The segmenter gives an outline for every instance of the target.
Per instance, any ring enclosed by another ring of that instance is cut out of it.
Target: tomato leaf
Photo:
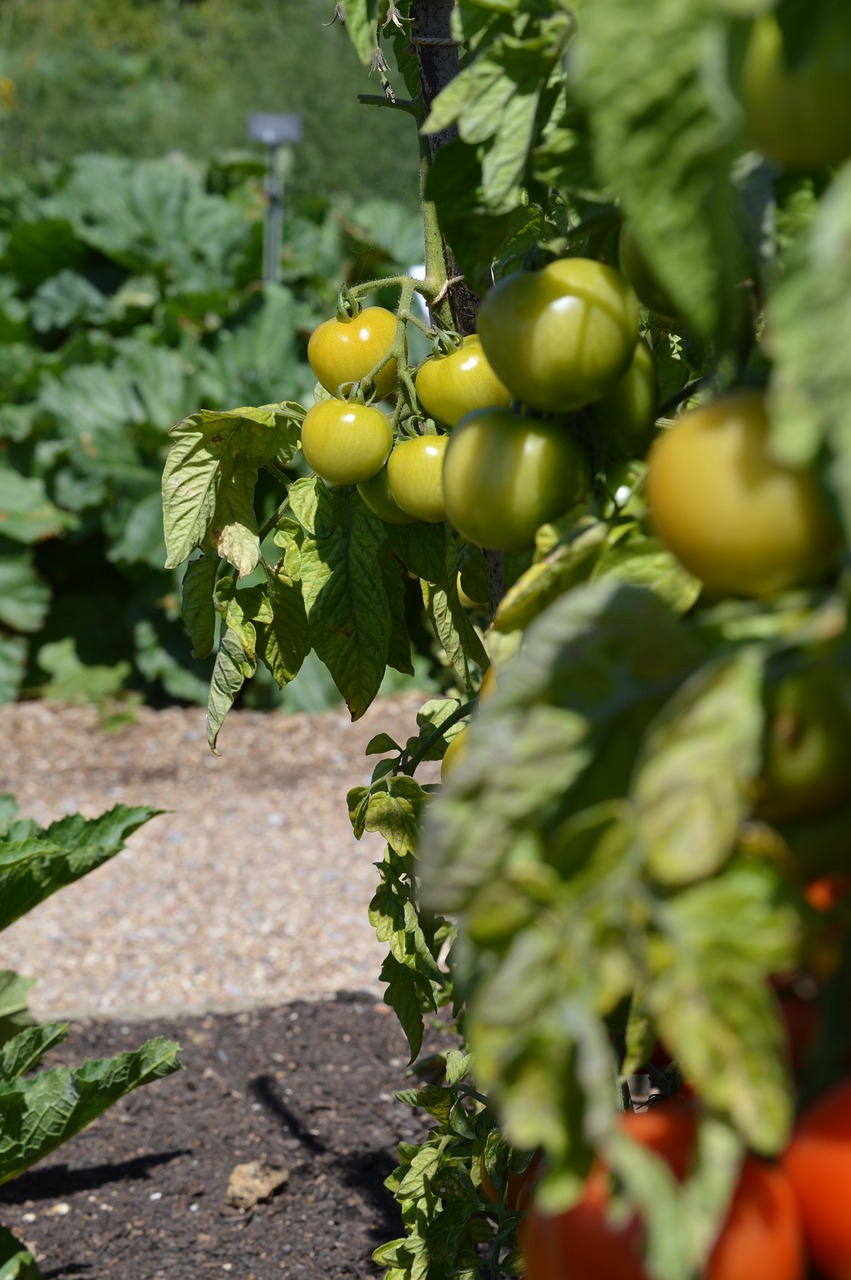
[[[350,790],[347,797],[350,817],[356,838],[360,839],[364,832],[378,832],[400,855],[413,854],[418,838],[427,794],[415,780],[404,775],[396,775],[378,781],[368,788],[360,787]]]
[[[257,621],[257,654],[281,688],[294,679],[310,649],[307,616],[300,584],[279,568],[275,570],[267,569],[267,597],[272,617],[267,621]]]
[[[684,569],[658,539],[645,536],[636,531],[606,547],[591,571],[591,578],[597,580],[613,579],[620,582],[647,586],[678,613],[685,614],[693,606],[701,592],[701,583]]]
[[[378,20],[379,0],[344,0],[342,8],[346,30],[362,64],[368,68],[372,65],[378,46]]]
[[[747,274],[743,245],[730,212],[737,202],[729,171],[740,142],[741,118],[722,71],[726,34],[725,17],[713,6],[679,5],[657,0],[637,6],[630,0],[598,0],[583,10],[576,50],[575,87],[588,111],[596,161],[601,178],[619,193],[653,273],[700,333],[728,338],[739,322],[744,299],[739,283]]]
[[[763,662],[759,650],[745,649],[731,657],[725,657],[699,670],[667,703],[646,733],[630,791],[636,811],[638,833],[646,848],[648,870],[652,876],[666,884],[683,884],[714,873],[731,854],[739,826],[751,806],[750,785],[760,766],[763,719],[761,693]]]
[[[248,658],[235,632],[224,626],[222,633],[211,679],[206,713],[207,739],[211,750],[217,755],[217,739],[225,718],[245,680],[254,674],[257,664]]]
[[[411,658],[411,644],[405,613],[405,580],[400,563],[393,555],[388,545],[384,544],[379,549],[378,560],[388,604],[390,621],[390,632],[388,646],[387,665],[404,674],[413,675],[414,671]]]
[[[192,657],[205,658],[211,653],[214,644],[216,611],[214,601],[214,592],[219,559],[207,553],[187,563],[182,586],[182,619],[192,644]]]
[[[241,408],[226,412],[203,410],[184,419],[169,432],[173,442],[164,466],[162,485],[164,524],[167,552],[166,568],[177,567],[204,541],[210,528],[215,525],[222,552],[244,574],[254,554],[257,530],[252,504],[258,469],[287,448],[299,431],[292,410],[275,404],[254,408]]]
[[[392,954],[388,954],[383,963],[378,979],[388,985],[383,999],[395,1012],[408,1042],[411,1062],[417,1057],[422,1046],[424,1027],[421,999],[422,995],[422,986],[413,970],[409,967],[399,962]]]

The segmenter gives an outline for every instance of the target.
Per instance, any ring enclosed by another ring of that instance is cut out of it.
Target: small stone
[[[282,1190],[290,1177],[287,1169],[275,1168],[262,1161],[254,1161],[235,1166],[231,1173],[226,1193],[226,1201],[235,1208],[246,1210],[253,1208],[257,1204],[271,1200],[273,1196]]]

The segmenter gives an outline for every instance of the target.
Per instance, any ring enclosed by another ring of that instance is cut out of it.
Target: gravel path
[[[235,712],[227,720],[219,740],[220,758],[208,752],[201,709],[139,710],[135,724],[104,734],[93,709],[28,703],[0,707],[0,790],[15,794],[21,813],[43,823],[75,810],[91,817],[120,802],[169,809],[139,830],[113,861],[57,894],[4,932],[0,965],[37,978],[30,1005],[36,1016],[138,1015],[239,1008],[317,999],[341,991],[382,992],[376,977],[385,954],[366,918],[383,844],[377,836],[354,840],[346,811],[346,789],[369,780],[372,762],[363,755],[366,742],[381,729],[402,741],[416,731],[415,715],[425,696],[416,693],[378,702],[354,725],[344,709],[317,716]]]

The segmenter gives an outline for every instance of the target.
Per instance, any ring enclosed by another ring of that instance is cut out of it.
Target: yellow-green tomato
[[[655,441],[648,458],[645,491],[652,524],[660,537],[685,567],[715,593],[762,597],[819,579],[834,565],[840,543],[837,526],[814,473],[808,469],[796,469],[775,461],[766,450],[769,422],[763,395],[748,391],[731,394],[689,411]]]
[[[388,473],[390,492],[397,505],[417,519],[432,523],[440,522],[446,519],[442,472],[448,437],[429,434],[403,440],[397,443],[388,460]]]
[[[587,493],[590,468],[584,453],[562,425],[546,420],[516,415],[507,410],[487,409],[469,415],[456,426],[449,439],[443,471],[443,485],[447,516],[451,524],[469,541],[492,550],[513,551],[532,546],[538,526],[564,513]]]
[[[627,370],[638,338],[639,304],[633,289],[615,269],[588,258],[566,258],[552,262],[539,271],[515,273],[499,281],[484,298],[476,323],[484,352],[495,373],[516,399],[535,409],[554,413],[567,412],[601,399]]]
[[[851,797],[851,719],[848,708],[851,680],[848,672],[825,660],[785,677],[768,690],[763,762],[756,811],[759,817],[772,821],[793,819],[825,813]]]
[[[389,524],[403,524],[414,523],[416,518],[401,509],[395,501],[390,490],[388,471],[386,464],[377,474],[370,479],[358,485],[358,491],[366,504],[380,519]]]
[[[449,427],[453,427],[467,413],[486,407],[509,407],[512,399],[511,394],[495,375],[485,357],[479,336],[472,334],[464,338],[461,346],[449,354],[427,358],[418,368],[415,385],[417,396],[422,406],[430,416]]]
[[[840,0],[822,20],[813,35],[812,45],[792,67],[785,56],[796,51],[784,50],[782,30],[773,13],[761,15],[754,20],[743,67],[742,90],[748,131],[755,146],[768,157],[794,170],[838,165],[851,154],[851,7],[846,0]]]
[[[658,401],[658,382],[652,351],[642,339],[637,345],[628,370],[607,395],[595,404],[594,413],[603,429],[603,440],[606,453],[612,458],[619,461],[643,458],[652,440]]]
[[[332,399],[318,402],[307,411],[302,425],[301,442],[304,457],[315,474],[333,485],[361,484],[373,477],[384,465],[392,448],[393,434],[389,420],[379,408]]]
[[[664,319],[673,320],[678,317],[678,309],[665,288],[659,283],[638,243],[631,224],[626,222],[621,229],[618,246],[619,265],[622,273],[634,289],[639,299],[648,309]]]
[[[391,350],[396,336],[397,317],[387,309],[380,307],[368,307],[349,320],[343,321],[335,317],[321,323],[310,336],[307,354],[310,368],[321,385],[333,395],[344,393],[355,383],[364,380]],[[374,379],[375,393],[379,399],[387,396],[397,385],[397,362],[393,359],[384,365]]]

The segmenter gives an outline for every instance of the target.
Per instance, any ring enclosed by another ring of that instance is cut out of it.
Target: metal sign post
[[[263,283],[277,283],[280,279],[280,264],[283,229],[283,175],[279,152],[283,146],[299,143],[302,136],[302,117],[292,114],[254,113],[248,116],[248,136],[253,141],[264,143],[268,148],[269,161],[264,189],[267,201],[263,248]]]

